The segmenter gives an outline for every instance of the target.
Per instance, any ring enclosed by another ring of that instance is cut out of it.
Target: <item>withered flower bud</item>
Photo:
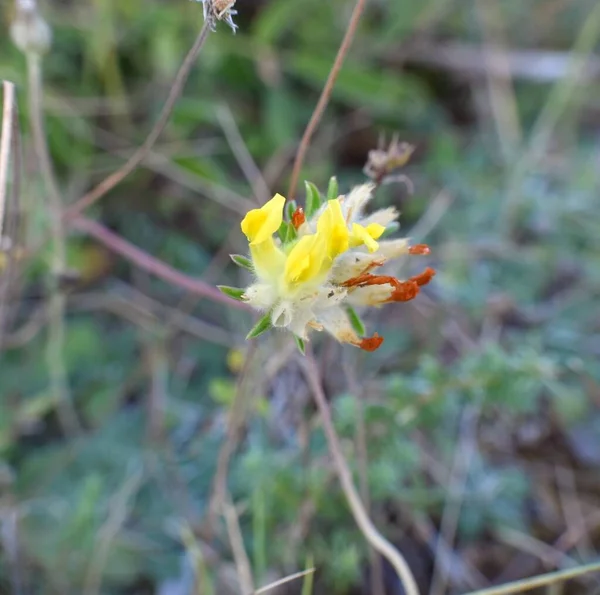
[[[52,36],[50,27],[40,14],[37,5],[36,0],[17,0],[16,3],[15,17],[11,25],[10,31],[13,41],[19,50],[27,54],[44,55],[49,49],[51,44]]]

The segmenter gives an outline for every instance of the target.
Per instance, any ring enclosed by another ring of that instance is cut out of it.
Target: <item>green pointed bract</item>
[[[299,337],[295,335],[294,336],[295,342],[298,349],[302,355],[305,355],[306,350],[305,347],[305,341]]]
[[[285,208],[286,216],[287,214],[287,220],[291,222],[294,212],[298,209],[297,201],[293,200],[288,202]]]
[[[243,296],[245,292],[245,289],[221,285],[216,286],[221,292],[229,297],[238,301],[243,301]]]
[[[346,310],[352,327],[356,333],[360,336],[365,336],[366,332],[366,329],[360,317],[352,307],[347,307]]]
[[[292,242],[297,239],[297,231],[294,226],[290,223],[288,223],[287,232],[284,242],[285,244]]]
[[[282,221],[277,233],[282,242],[285,243],[288,231],[288,229],[289,223],[285,221]]]
[[[332,176],[329,181],[327,193],[327,200],[332,200],[338,198],[339,194],[339,185],[336,177]]]
[[[251,272],[254,272],[252,261],[248,258],[244,256],[236,254],[233,254],[229,256],[236,265],[246,269]]]
[[[297,238],[297,234],[296,230],[292,224],[292,223],[284,221],[281,225],[278,231],[278,234],[283,244],[289,243],[293,241]]]
[[[259,319],[259,320],[247,335],[246,339],[252,339],[257,337],[264,333],[272,328],[271,312],[269,312]]]
[[[315,185],[311,182],[305,181],[306,194],[305,207],[305,214],[308,220],[316,213],[320,207],[322,202],[321,197],[319,191]]]

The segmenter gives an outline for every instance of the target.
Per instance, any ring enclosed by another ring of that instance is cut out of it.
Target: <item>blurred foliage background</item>
[[[425,593],[455,593],[595,560],[600,542],[600,172],[600,102],[598,98],[600,11],[595,0],[371,0],[302,173],[323,189],[334,174],[343,192],[362,181],[367,152],[394,132],[417,149],[405,172],[415,185],[413,194],[402,183],[380,187],[375,203],[401,209],[402,233],[430,245],[437,277],[415,302],[371,313],[365,322],[387,339],[379,351],[369,355],[315,336],[313,343],[344,448],[376,525],[404,552]],[[63,289],[67,300],[65,364],[83,435],[66,437],[60,426],[48,372],[47,283],[49,249],[41,248],[22,265],[4,297],[7,308],[0,361],[0,594],[239,594],[229,528],[219,514],[211,523],[210,501],[219,464],[232,450],[227,473],[229,510],[236,513],[256,586],[315,564],[314,584],[300,580],[279,593],[364,594],[403,593],[392,572],[368,550],[340,492],[317,415],[288,335],[271,334],[248,346],[244,340],[252,316],[188,294],[137,269],[82,233],[66,236],[69,270]],[[295,149],[329,70],[353,8],[351,0],[238,0],[237,35],[222,25],[209,38],[165,133],[143,165],[87,213],[146,252],[207,283],[243,286],[248,280],[227,255],[246,251],[239,225],[253,191],[237,157],[246,149],[258,165],[271,192],[285,192]],[[48,140],[66,206],[122,163],[150,130],[181,60],[202,24],[202,6],[185,0],[48,0],[40,5],[55,37],[44,64]],[[28,133],[25,61],[6,34],[14,7],[6,0],[1,8],[0,77],[18,85],[26,179],[20,202],[19,245],[34,246],[49,228],[49,214]],[[591,576],[565,587],[565,593],[597,593],[599,578]]]

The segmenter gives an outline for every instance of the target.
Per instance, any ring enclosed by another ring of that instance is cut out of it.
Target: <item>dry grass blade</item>
[[[3,237],[3,227],[8,199],[10,157],[12,144],[12,139],[14,128],[14,121],[16,113],[15,92],[15,88],[13,84],[7,81],[3,81],[3,96],[2,127],[0,139],[0,242]]]
[[[535,588],[552,585],[559,582],[564,581],[594,572],[600,572],[600,562],[581,566],[577,568],[554,572],[537,576],[532,578],[520,580],[503,585],[470,592],[466,595],[506,595],[516,593],[520,593],[531,590]]]
[[[268,592],[280,586],[292,581],[306,576],[315,572],[316,569],[314,567],[293,574],[285,577],[261,588],[255,591],[253,595],[260,595]]]
[[[3,95],[2,124],[0,140],[0,346],[4,345],[3,337],[5,328],[7,301],[8,292],[14,288],[14,272],[15,237],[18,226],[18,210],[21,176],[20,143],[17,114],[16,94],[14,84],[3,80]]]
[[[226,524],[227,532],[237,571],[238,578],[242,593],[254,593],[254,584],[250,562],[244,544],[243,537],[236,509],[228,492],[222,505],[222,511]]]
[[[263,204],[270,198],[270,191],[260,170],[253,159],[235,121],[230,109],[226,106],[221,106],[217,113],[222,129],[239,165],[252,188],[255,199],[259,204]]]

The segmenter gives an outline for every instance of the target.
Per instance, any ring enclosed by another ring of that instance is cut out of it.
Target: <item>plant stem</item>
[[[194,278],[181,272],[137,247],[97,222],[84,217],[77,217],[70,222],[73,228],[86,234],[95,239],[112,251],[122,256],[137,266],[160,278],[193,294],[243,310],[251,310],[250,306],[245,303],[230,298],[223,294],[216,288],[199,279]]]
[[[522,593],[530,590],[536,588],[553,584],[590,573],[595,572],[600,572],[600,563],[592,563],[587,565],[583,565],[579,567],[540,575],[530,578],[524,579],[498,586],[470,592],[468,595],[505,595]]]
[[[49,215],[53,246],[50,278],[48,282],[50,295],[49,302],[49,316],[48,339],[46,354],[52,390],[57,400],[57,412],[64,432],[69,435],[80,434],[81,428],[72,401],[64,358],[65,336],[65,320],[66,301],[59,284],[59,275],[64,272],[66,264],[66,253],[65,232],[62,219],[62,201],[54,173],[47,145],[42,104],[43,92],[43,80],[41,58],[39,54],[30,52],[26,54],[27,60],[29,111],[29,119],[35,152],[44,186],[47,194],[47,210]]]
[[[8,200],[10,154],[13,143],[12,136],[15,126],[16,109],[15,94],[15,88],[13,84],[7,81],[3,81],[3,97],[2,126],[0,140],[0,242],[1,242],[3,234],[3,227],[4,217]],[[0,243],[0,251],[3,245]]]
[[[366,0],[357,0],[349,25],[338,51],[322,92],[301,140],[293,167],[287,197],[290,201],[295,198],[296,188],[303,163],[313,134],[316,129],[327,106],[337,78],[354,37],[362,14],[366,5]]]
[[[320,379],[319,371],[312,354],[301,361],[304,374],[316,402],[334,464],[342,489],[355,521],[363,534],[371,546],[387,559],[391,566],[395,569],[405,591],[406,595],[420,595],[416,582],[406,561],[402,555],[376,528],[369,517],[354,485],[351,473],[347,463],[343,455],[339,439],[335,430],[331,413]]]
[[[134,171],[137,167],[146,157],[162,133],[166,126],[199,54],[211,30],[212,19],[207,17],[193,45],[184,59],[178,71],[157,121],[144,142],[119,169],[111,174],[67,209],[64,214],[66,220],[72,219],[96,202],[117,185],[127,176]]]

